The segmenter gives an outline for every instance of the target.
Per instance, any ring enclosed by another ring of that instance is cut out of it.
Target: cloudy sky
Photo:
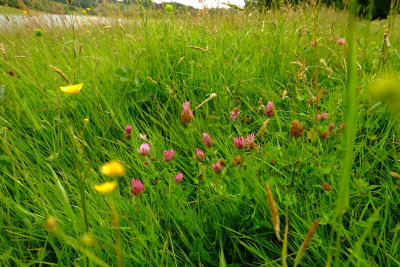
[[[244,0],[204,0],[205,4],[210,8],[219,6],[218,5],[220,2],[220,7],[224,7],[225,6],[221,4],[223,2],[234,4],[240,6],[244,6]],[[200,4],[198,0],[152,0],[157,3],[166,2],[170,2],[174,1],[175,2],[193,6],[193,7],[198,8],[202,8],[202,4]]]

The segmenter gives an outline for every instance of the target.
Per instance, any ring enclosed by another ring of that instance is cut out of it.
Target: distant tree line
[[[358,11],[359,15],[365,17],[373,19],[382,18],[386,18],[389,14],[392,2],[397,4],[400,0],[357,0],[358,6]],[[278,7],[283,4],[286,5],[296,5],[304,3],[310,3],[310,0],[245,0],[246,6],[248,8],[267,9],[271,8]],[[319,3],[324,5],[342,9],[347,7],[348,0],[318,0]]]

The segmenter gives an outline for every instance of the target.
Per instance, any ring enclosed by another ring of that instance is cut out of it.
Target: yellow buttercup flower
[[[83,85],[84,84],[78,84],[74,85],[70,85],[62,87],[60,87],[60,91],[61,90],[66,93],[71,94],[75,94],[80,93],[78,92],[82,89]]]
[[[118,161],[114,160],[112,160],[100,167],[100,171],[105,175],[110,177],[114,177],[123,176],[125,173],[125,169],[123,165]]]
[[[53,216],[49,216],[51,217],[48,217],[45,223],[46,228],[50,230],[55,230],[57,223],[57,221],[55,217]]]
[[[393,75],[387,75],[377,79],[370,84],[370,90],[372,96],[380,100],[384,103],[387,104],[390,109],[394,112],[400,112],[400,78]]]
[[[98,185],[94,185],[94,189],[99,192],[103,194],[106,194],[111,192],[116,188],[117,182],[115,181],[111,181],[113,182],[106,182],[102,184]]]

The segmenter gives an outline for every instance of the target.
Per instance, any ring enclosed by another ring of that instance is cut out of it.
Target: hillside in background
[[[83,13],[93,15],[105,15],[117,12],[123,12],[124,15],[131,15],[138,11],[141,7],[153,9],[164,9],[165,5],[169,4],[173,7],[175,11],[184,12],[194,10],[193,6],[184,5],[176,2],[159,4],[153,3],[149,0],[139,1],[109,1],[99,0],[101,1],[93,0],[76,0],[71,3],[71,6],[68,6],[67,0],[57,0],[53,1],[45,0],[37,0],[33,1],[23,0],[0,0],[0,14],[23,14],[29,11],[30,13],[41,12],[57,14],[68,14],[70,8],[73,13]]]

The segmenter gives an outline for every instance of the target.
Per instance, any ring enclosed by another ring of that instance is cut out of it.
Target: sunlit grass
[[[0,29],[0,69],[0,157],[1,263],[5,265],[42,264],[106,266],[219,265],[298,265],[322,266],[334,256],[333,262],[369,266],[393,266],[399,263],[399,181],[391,172],[400,173],[400,152],[398,124],[389,106],[370,96],[368,86],[378,73],[387,21],[355,21],[354,43],[348,39],[348,13],[319,9],[315,35],[318,46],[318,79],[313,78],[315,65],[313,10],[305,8],[270,12],[264,15],[243,13],[204,17],[158,13],[132,19],[77,23],[73,36],[71,28],[33,24],[14,30]],[[346,172],[349,191],[338,201],[342,170],[346,153],[342,146],[345,99],[344,91],[348,82],[347,70],[355,67],[358,84],[356,91],[358,125],[355,129],[353,163]],[[399,57],[389,52],[384,69],[398,77]],[[393,23],[390,34],[392,47],[400,47],[398,23]],[[59,89],[83,83],[80,89],[68,94]],[[336,230],[341,232],[340,247],[330,241]],[[315,108],[315,80],[320,93],[318,115]],[[338,202],[340,211],[348,207],[339,225],[336,210]],[[108,161],[115,162],[114,168],[103,168]],[[351,50],[356,61],[347,60]],[[288,213],[288,232],[284,225]]]

